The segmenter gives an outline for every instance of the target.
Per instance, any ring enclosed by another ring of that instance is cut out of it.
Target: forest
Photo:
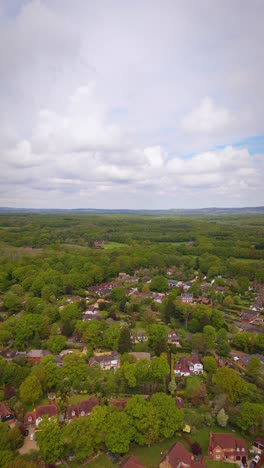
[[[61,461],[68,466],[80,466],[90,457],[94,466],[111,466],[128,455],[140,454],[145,466],[159,466],[159,459],[150,462],[144,458],[143,449],[181,440],[183,436],[200,447],[200,454],[207,455],[208,435],[210,431],[235,431],[251,445],[254,439],[264,435],[264,217],[263,213],[164,214],[160,213],[23,213],[1,212],[0,217],[0,440],[0,467],[36,467]],[[92,406],[82,417],[69,418],[69,408],[77,414],[80,403],[89,401]],[[37,418],[39,409],[48,407],[41,415],[39,425],[28,417]],[[190,365],[201,365],[202,372],[189,370]],[[206,434],[204,441],[199,438],[201,433]],[[51,405],[55,414],[48,413]],[[29,451],[25,448],[29,439]]]

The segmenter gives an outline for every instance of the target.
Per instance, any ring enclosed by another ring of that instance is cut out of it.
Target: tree
[[[214,327],[210,325],[206,325],[205,327],[204,325],[203,332],[205,338],[206,344],[207,351],[208,350],[214,350],[215,348],[216,332]]]
[[[0,451],[10,449],[10,442],[8,436],[9,429],[7,425],[4,423],[0,421]]]
[[[22,307],[21,300],[15,294],[9,293],[5,296],[3,304],[4,306],[8,311],[10,315],[18,312]]]
[[[151,324],[148,329],[149,343],[150,348],[154,350],[155,354],[159,356],[162,352],[166,352],[167,350],[167,333],[166,329],[163,325],[157,324]]]
[[[212,374],[216,372],[217,368],[217,363],[214,357],[212,356],[206,356],[203,358],[203,362],[204,370],[210,374]]]
[[[217,414],[217,421],[218,425],[222,427],[226,427],[228,420],[228,416],[225,411],[223,407]]]
[[[37,377],[33,375],[29,375],[20,386],[19,391],[21,400],[25,403],[29,403],[33,404],[39,399],[42,394],[42,390],[41,385]]]
[[[131,426],[130,419],[125,412],[120,412],[117,410],[109,413],[107,419],[105,428],[106,428],[105,444],[110,451],[118,455],[127,453],[133,436],[133,430]]]
[[[165,277],[161,276],[155,276],[152,280],[150,284],[150,288],[152,291],[163,292],[167,291],[168,289],[168,281]]]
[[[236,423],[239,428],[246,431],[252,428],[254,432],[258,432],[263,427],[264,421],[264,405],[256,403],[245,402],[241,404],[236,420]]]
[[[251,377],[254,382],[257,382],[260,376],[262,369],[261,361],[256,357],[254,356],[252,356],[249,361],[247,367],[247,373],[249,377]]]
[[[36,440],[39,447],[41,455],[44,459],[46,463],[51,464],[55,463],[63,454],[65,449],[62,436],[62,432],[58,424],[57,419],[53,417],[49,419],[45,416],[39,426],[40,430],[36,432]]]
[[[132,398],[127,404],[125,410],[126,413],[129,417],[131,421],[131,425],[133,429],[133,439],[137,444],[141,445],[145,445],[145,420],[147,409],[149,403],[140,395],[137,395],[132,397]]]
[[[111,290],[110,297],[112,301],[116,302],[120,302],[126,298],[126,295],[125,288],[121,287],[116,287]]]
[[[220,356],[228,356],[230,352],[230,348],[231,349],[229,344],[228,341],[227,333],[225,329],[221,328],[222,329],[218,330],[216,337],[216,349]]]
[[[65,349],[67,341],[65,337],[62,335],[54,335],[50,337],[47,343],[48,348],[52,353],[57,355],[64,349]]]
[[[160,425],[158,412],[154,405],[150,402],[147,406],[145,417],[142,422],[143,423],[142,427],[144,428],[145,439],[145,443],[150,447],[150,445],[154,443],[159,437],[160,429],[159,425]]]
[[[87,365],[83,356],[80,356],[74,353],[68,355],[64,357],[62,370],[61,368],[62,379],[60,383],[63,389],[65,383],[62,382],[67,382],[68,387],[71,387],[77,390],[82,388],[82,384],[87,380],[88,372]]]
[[[8,436],[8,437],[10,444],[12,450],[15,450],[23,446],[23,436],[18,427],[16,426],[9,431]]]
[[[156,410],[158,415],[159,423],[159,438],[169,438],[173,436],[175,432],[183,427],[183,414],[176,406],[174,399],[167,395],[163,393],[157,393],[152,396],[151,401],[152,405]]]
[[[193,454],[197,456],[201,454],[202,452],[202,450],[200,444],[197,442],[195,442],[191,444],[191,450]]]
[[[130,332],[128,328],[127,327],[123,327],[120,332],[120,334],[118,342],[118,351],[121,353],[123,353],[131,351],[132,345]]]
[[[227,394],[231,401],[235,403],[240,403],[247,394],[248,390],[248,386],[247,382],[237,374],[237,372],[227,367],[223,367],[219,369],[214,375],[212,379],[214,385],[217,393],[223,393]]]

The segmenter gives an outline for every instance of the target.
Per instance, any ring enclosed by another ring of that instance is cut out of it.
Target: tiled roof
[[[187,465],[191,465],[193,458],[192,454],[189,452],[187,450],[180,442],[178,442],[172,446],[164,456],[161,461],[165,461],[167,457],[169,464],[173,467],[178,467],[179,463],[183,463]]]
[[[143,466],[135,456],[131,456],[120,466],[123,468],[144,468],[144,464]]]

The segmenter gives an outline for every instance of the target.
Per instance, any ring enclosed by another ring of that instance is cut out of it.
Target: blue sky
[[[0,42],[6,46],[0,49],[0,119],[0,205],[17,207],[86,208],[196,208],[210,206],[252,206],[264,204],[263,178],[264,160],[264,71],[263,54],[264,32],[263,26],[264,2],[255,0],[241,4],[240,0],[213,2],[209,0],[146,0],[131,2],[127,0],[104,0],[97,2],[78,0],[1,0],[0,5]]]

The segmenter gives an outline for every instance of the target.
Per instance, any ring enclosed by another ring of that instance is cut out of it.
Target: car
[[[28,429],[27,429],[22,425],[21,424],[18,428],[21,434],[26,437],[27,435],[28,437],[29,433]]]
[[[30,435],[30,440],[33,441],[35,437],[34,438],[34,433],[33,433],[31,434]]]

